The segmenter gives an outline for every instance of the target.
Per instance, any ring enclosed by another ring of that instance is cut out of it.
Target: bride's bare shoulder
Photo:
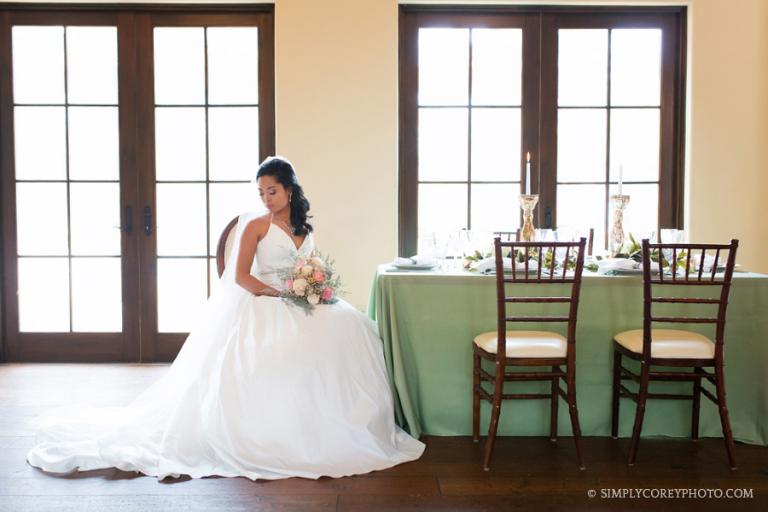
[[[245,226],[243,234],[244,237],[253,238],[260,240],[267,234],[271,220],[271,213],[266,214],[255,218],[249,221],[247,225]]]

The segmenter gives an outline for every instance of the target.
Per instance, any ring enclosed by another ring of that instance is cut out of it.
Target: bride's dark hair
[[[310,204],[304,194],[302,187],[299,185],[297,176],[291,163],[285,158],[278,156],[272,156],[264,160],[259,167],[256,178],[260,178],[263,176],[272,176],[286,189],[290,188],[292,191],[290,196],[290,220],[293,227],[295,236],[305,235],[313,230],[312,225],[308,223]]]

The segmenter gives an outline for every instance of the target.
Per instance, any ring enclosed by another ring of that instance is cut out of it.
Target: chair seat
[[[715,344],[707,337],[697,333],[683,330],[661,329],[651,329],[651,357],[658,358],[685,359],[689,358],[696,359],[709,359],[714,358]],[[614,337],[616,342],[632,352],[641,354],[643,345],[643,329],[623,331]]]
[[[556,332],[540,331],[506,331],[506,357],[533,358],[557,358],[566,356],[567,348],[567,339]],[[492,331],[480,334],[474,338],[474,343],[480,348],[494,355],[497,351],[498,332]]]

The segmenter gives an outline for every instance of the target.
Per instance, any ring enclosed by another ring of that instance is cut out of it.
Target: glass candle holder
[[[609,238],[609,249],[612,257],[616,256],[621,250],[624,244],[625,237],[623,225],[623,213],[630,201],[630,195],[615,194],[610,196],[611,202],[613,206],[613,221]]]
[[[539,199],[539,194],[520,194],[520,203],[523,214],[523,225],[521,229],[520,241],[531,242],[535,240],[535,233],[533,221],[533,211],[537,204]]]

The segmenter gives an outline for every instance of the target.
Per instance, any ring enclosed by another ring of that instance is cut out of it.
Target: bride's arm
[[[241,238],[239,252],[236,263],[235,282],[248,291],[256,295],[278,296],[279,292],[250,274],[251,265],[252,265],[259,239],[259,235],[268,225],[269,219],[256,219],[248,224],[245,228]]]

